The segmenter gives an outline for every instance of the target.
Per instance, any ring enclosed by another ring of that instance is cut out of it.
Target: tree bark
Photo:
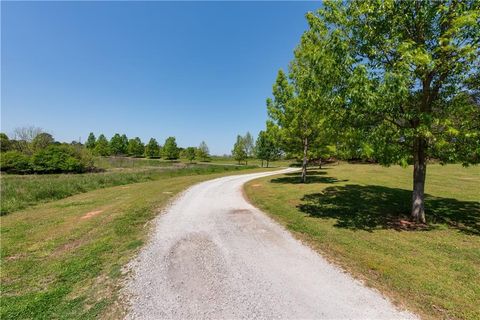
[[[319,169],[322,169],[322,160],[323,159],[319,158]]]
[[[302,166],[301,181],[302,183],[306,183],[307,167],[307,163],[308,163],[307,159],[308,145],[308,139],[306,138],[304,138],[304,144],[303,159]]]
[[[266,166],[268,169],[269,165],[269,161],[267,158],[266,162]]]
[[[426,223],[425,215],[424,196],[424,191],[426,176],[426,155],[425,157],[426,142],[424,138],[418,137],[414,139],[414,163],[413,182],[412,205],[412,210],[411,212],[412,218],[415,222]]]
[[[263,169],[264,164],[264,160],[262,158],[261,162],[261,166]]]

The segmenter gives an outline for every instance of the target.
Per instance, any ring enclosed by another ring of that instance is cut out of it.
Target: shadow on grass
[[[411,191],[402,189],[377,186],[345,185],[347,186],[334,186],[326,188],[322,193],[307,194],[302,199],[303,203],[298,206],[301,211],[313,217],[324,218],[332,218],[337,220],[335,226],[341,228],[372,231],[379,229],[412,230],[431,230],[437,228],[441,224],[445,224],[468,234],[480,235],[480,203],[472,201],[459,201],[455,199],[441,198],[426,195],[426,212],[428,225],[422,225],[414,224],[409,221],[409,216],[411,196]]]
[[[321,170],[313,170],[307,171],[307,177],[306,182],[307,184],[316,183],[327,183],[329,184],[339,182],[345,182],[349,180],[339,180],[333,177],[324,177],[328,172]],[[283,177],[277,178],[271,180],[272,183],[281,183],[298,184],[302,183],[301,180],[301,172],[295,172],[293,173],[286,173]]]

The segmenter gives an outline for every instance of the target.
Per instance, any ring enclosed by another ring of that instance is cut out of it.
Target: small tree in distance
[[[159,158],[160,156],[160,147],[156,139],[152,138],[151,138],[148,143],[145,147],[145,156],[149,158]]]
[[[192,163],[193,159],[194,161],[196,156],[197,151],[196,148],[192,147],[189,147],[184,150],[185,157]]]
[[[237,139],[234,145],[232,152],[232,154],[235,160],[238,161],[239,165],[242,161],[245,161],[247,157],[247,154],[245,148],[245,144],[244,139],[241,135],[237,135]]]
[[[203,161],[205,161],[208,159],[209,155],[209,149],[207,145],[204,141],[202,141],[197,149],[197,157]]]
[[[95,148],[96,142],[96,138],[93,132],[90,132],[90,133],[85,144],[85,147],[90,150],[93,150]]]
[[[93,152],[95,155],[104,156],[109,156],[110,154],[110,150],[109,143],[105,135],[101,134],[100,134],[98,138],[94,149]]]
[[[168,137],[165,142],[162,152],[164,157],[167,159],[172,160],[178,159],[179,155],[179,150],[176,141],[175,137]]]
[[[137,138],[131,139],[129,140],[127,149],[128,155],[135,157],[141,157],[144,155],[145,149],[144,145],[139,137],[135,137]]]

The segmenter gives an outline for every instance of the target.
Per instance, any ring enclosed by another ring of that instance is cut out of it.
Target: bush
[[[32,168],[29,156],[17,151],[9,151],[1,154],[0,161],[0,170],[2,171],[14,173],[27,173],[32,171]]]
[[[85,151],[78,150],[74,147],[66,145],[52,145],[34,154],[32,158],[32,166],[34,171],[40,173],[76,172],[77,173],[84,172],[91,168],[91,161],[89,161],[88,157],[84,155]]]

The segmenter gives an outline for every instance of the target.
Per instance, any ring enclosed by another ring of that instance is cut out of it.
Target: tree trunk
[[[412,219],[416,222],[425,223],[426,221],[425,217],[424,198],[424,189],[426,177],[426,155],[425,157],[426,142],[424,138],[417,137],[414,141],[414,163],[413,182],[412,205],[412,213],[411,211]]]
[[[322,160],[323,159],[319,158],[319,169],[322,169]]]
[[[266,166],[268,169],[269,165],[269,160],[266,160]]]
[[[304,146],[303,159],[302,166],[301,181],[302,183],[306,183],[307,165],[308,161],[307,160],[308,144],[308,140],[306,137],[304,140]]]
[[[264,160],[262,158],[261,162],[261,166],[263,169],[264,164]]]

